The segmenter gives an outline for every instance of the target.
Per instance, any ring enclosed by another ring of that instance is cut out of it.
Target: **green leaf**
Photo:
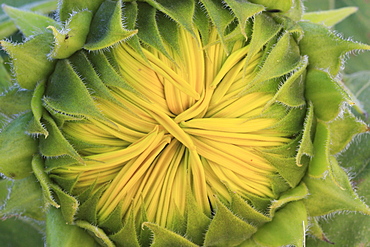
[[[30,246],[44,246],[43,236],[40,232],[27,222],[27,220],[19,217],[20,218],[9,218],[5,220],[0,220],[0,237],[1,245],[4,246],[29,247]]]
[[[44,33],[46,31],[46,27],[51,26],[49,25],[55,26],[59,26],[57,22],[51,18],[48,17],[43,15],[37,14],[37,13],[12,7],[6,5],[2,5],[3,8],[7,15],[14,21],[16,25],[25,36],[27,37],[32,35]],[[20,19],[19,16],[23,16]]]
[[[367,116],[370,112],[370,96],[369,98],[370,92],[370,71],[362,71],[349,75],[345,75],[343,79],[345,84],[350,90],[352,93],[355,100],[355,104],[354,106],[357,111],[362,114],[362,118],[368,122],[369,124],[369,118],[368,120]]]
[[[304,201],[310,216],[321,216],[335,212],[349,211],[353,212],[355,211],[370,215],[370,208],[363,203],[353,190],[347,175],[334,159],[331,159],[331,169],[329,174],[324,178],[314,178],[307,175],[304,180],[310,192],[310,194]]]
[[[10,178],[17,179],[21,179],[30,176],[32,171],[31,164],[32,157],[37,151],[37,141],[30,136],[25,133],[27,124],[31,120],[32,114],[28,113],[20,116],[8,124],[0,133],[0,147],[1,145],[0,154],[0,173],[2,173],[6,176]]]
[[[38,1],[20,0],[14,1],[16,0],[2,0],[3,5],[10,5],[14,7],[19,7],[20,11],[24,11],[35,12],[41,14],[47,14],[57,9],[58,0],[46,0]],[[0,8],[0,39],[2,39],[9,36],[17,31],[17,27],[11,19],[4,13],[2,8]],[[18,19],[16,15],[14,19]]]
[[[350,15],[354,13],[359,9],[355,7],[345,7],[345,8],[323,11],[311,12],[305,13],[302,18],[303,20],[307,20],[313,22],[313,23],[322,24],[329,27],[333,26],[340,22],[344,19],[348,17]]]
[[[5,204],[0,210],[0,217],[19,216],[24,216],[32,218],[38,220],[44,220],[45,214],[44,216],[43,207],[44,205],[42,191],[37,181],[33,175],[32,175],[25,178],[13,181],[12,185],[9,191],[9,194],[6,200]]]
[[[95,241],[93,237],[88,234],[85,230],[75,225],[67,224],[65,220],[62,215],[61,210],[56,208],[50,207],[47,213],[46,220],[46,243],[48,247],[69,247],[73,246],[96,247],[101,246]]]

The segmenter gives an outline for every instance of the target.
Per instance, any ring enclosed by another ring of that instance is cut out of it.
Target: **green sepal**
[[[163,38],[164,43],[168,44],[177,54],[181,54],[181,49],[179,43],[179,30],[178,23],[177,23],[164,14],[159,12],[156,16],[156,20],[158,25],[158,29],[160,33],[162,40]]]
[[[27,130],[30,134],[38,135],[40,134],[44,135],[45,139],[47,137],[49,133],[41,122],[41,120],[44,109],[42,105],[42,98],[45,91],[45,81],[43,80],[36,84],[32,97],[31,102],[31,109],[33,114],[33,118],[29,123]]]
[[[267,223],[258,229],[258,230],[253,236],[253,240],[260,245],[267,247],[277,247],[282,246],[293,245],[299,247],[304,247],[305,231],[308,225],[307,220],[307,212],[305,206],[302,201],[294,201],[289,203],[275,213],[275,215],[272,221]]]
[[[124,4],[123,13],[123,19],[125,20],[125,24],[126,28],[130,30],[134,30],[136,27],[136,22],[138,14],[138,5],[136,1],[132,1],[134,2],[127,2]],[[140,41],[138,35],[132,35],[126,42],[137,52],[147,61],[147,59],[142,50],[141,42]]]
[[[64,1],[59,1],[59,5],[58,12],[60,21],[64,22],[68,20],[70,17],[71,13],[80,11],[86,9],[90,10],[93,13],[95,13],[101,4],[104,0],[84,1],[86,0],[62,0]]]
[[[108,101],[113,102],[119,105],[122,105],[111,93],[109,89],[106,85],[101,79],[95,70],[93,65],[84,51],[76,52],[76,53],[68,59],[71,62],[72,66],[78,75],[82,78],[84,78],[84,83],[91,92],[90,93],[93,97],[97,97],[108,100]],[[104,60],[108,59],[104,56],[99,56]],[[102,74],[102,79],[107,79]],[[101,60],[100,63],[104,63]],[[101,67],[97,67],[98,70]],[[112,67],[111,65],[108,66]],[[113,77],[112,75],[109,76]],[[109,84],[109,82],[106,83]],[[95,61],[98,59],[94,60]]]
[[[335,244],[331,242],[330,241],[326,236],[318,222],[315,217],[308,217],[309,226],[308,230],[308,234],[313,236],[316,237],[316,238],[331,244]]]
[[[314,23],[326,25],[325,26],[331,27],[337,24],[346,18],[350,15],[356,12],[359,9],[356,7],[345,7],[343,8],[335,9],[324,11],[309,12],[304,14],[302,18],[303,20],[307,20]]]
[[[61,186],[67,193],[71,194],[78,180],[79,176],[75,176],[77,177],[73,179],[65,178],[61,176],[54,174],[51,173],[49,176],[51,180],[55,182],[57,184]]]
[[[258,211],[258,210],[254,208],[236,193],[230,192],[231,199],[230,210],[236,215],[241,218],[245,221],[254,226],[258,227],[262,225],[267,222],[271,221],[271,218]]]
[[[275,108],[282,110],[285,115],[283,118],[279,119],[279,121],[272,127],[282,132],[292,135],[293,135],[300,132],[302,128],[303,122],[304,117],[306,112],[306,108],[305,105],[301,105],[301,107],[291,108],[285,109],[280,105],[279,105]]]
[[[304,31],[304,35],[300,42],[301,54],[309,56],[310,67],[324,70],[328,70],[331,76],[335,77],[339,72],[341,68],[343,61],[344,55],[349,52],[355,50],[369,50],[370,46],[365,44],[357,43],[349,40],[345,40],[340,37],[334,33],[326,27],[322,25],[309,22],[299,22]],[[318,46],[315,44],[321,44]],[[322,91],[326,93],[328,91]]]
[[[66,26],[59,30],[54,26],[48,26],[53,32],[55,42],[53,49],[49,55],[52,59],[62,59],[67,58],[77,51],[81,49],[84,45],[88,34],[90,29],[90,23],[92,19],[92,14],[89,10],[84,10],[80,12],[73,12],[70,17],[66,22]]]
[[[76,198],[68,194],[64,191],[57,185],[51,182],[50,186],[53,191],[54,191],[58,198],[58,202],[64,219],[67,224],[71,224],[74,222],[76,214],[79,208],[79,203]]]
[[[223,44],[226,53],[229,54],[230,51],[227,48],[225,38],[226,33],[225,32],[228,26],[235,18],[235,16],[228,10],[225,7],[221,1],[201,0],[200,2],[202,3],[207,11],[209,18],[212,22],[216,28],[222,44]]]
[[[199,32],[202,38],[201,41],[202,41],[202,45],[205,46],[208,44],[209,40],[209,36],[210,32],[211,24],[206,12],[203,7],[199,4],[196,4],[194,12],[194,24],[197,30],[199,30]]]
[[[4,204],[0,210],[0,218],[4,218],[12,216],[23,216],[32,218],[38,220],[44,220],[44,214],[43,210],[44,206],[42,191],[34,176],[32,175],[25,178],[17,180],[13,180],[7,197]]]
[[[248,38],[245,31],[247,24],[247,20],[252,17],[265,10],[265,7],[261,5],[251,3],[245,0],[244,1],[232,0],[225,0],[225,2],[231,9],[235,15],[238,19],[241,33],[246,37],[244,38]]]
[[[265,44],[278,34],[278,33],[281,29],[281,25],[280,25],[273,20],[270,16],[263,14],[259,14],[261,15],[257,15],[254,17],[253,28],[253,32],[250,44],[250,48],[246,59],[246,64],[247,66],[249,62],[252,57],[253,57],[262,49]]]
[[[107,187],[103,186],[93,194],[89,196],[89,198],[80,205],[79,208],[76,218],[80,219],[81,220],[85,220],[91,223],[92,224],[97,225],[98,222],[97,217],[97,205],[102,194],[106,188]],[[98,225],[102,227],[100,224]]]
[[[329,149],[330,145],[330,133],[327,124],[321,121],[318,121],[316,127],[314,143],[314,155],[309,166],[308,170],[308,174],[313,177],[319,178],[324,176],[330,167]]]
[[[363,122],[359,120],[351,113],[349,109],[345,109],[343,113],[337,118],[330,122],[328,125],[330,133],[330,152],[332,155],[336,154],[345,149],[348,144],[352,141],[353,137],[357,134],[365,132],[368,130],[368,126]]]
[[[298,47],[290,33],[286,32],[277,42],[275,46],[272,48],[263,64],[263,67],[259,70],[257,75],[249,84],[249,88],[254,86],[258,87],[266,81],[274,78],[279,77],[292,72],[300,65],[301,59]]]
[[[99,74],[100,75],[100,79],[104,82],[106,86],[111,87],[115,87],[125,89],[131,91],[135,90],[130,86],[130,85],[126,83],[122,77],[116,69],[110,62],[105,54],[101,52],[97,53],[91,53],[87,54],[88,57],[93,66]]]
[[[88,50],[99,50],[105,48],[110,47],[117,43],[122,41],[137,33],[137,30],[128,30],[123,27],[122,22],[122,1],[115,1],[107,0],[102,3],[97,11],[94,16],[92,20],[89,33],[84,48]]]
[[[342,106],[344,102],[349,101],[349,97],[343,87],[337,82],[326,72],[321,70],[315,69],[309,69],[307,73],[306,80],[305,96],[308,100],[312,101],[314,108],[315,114],[317,118],[326,121],[334,120],[342,110]]]
[[[156,20],[156,9],[150,5],[146,3],[138,2],[137,28],[140,30],[137,35],[141,41],[150,46],[156,49],[170,59],[172,58],[168,53],[165,47],[163,40],[159,31],[158,24]]]
[[[49,79],[48,86],[46,89],[43,100],[46,108],[51,112],[62,116],[65,115],[72,118],[81,119],[90,117],[92,118],[105,120],[105,117],[101,114],[96,105],[86,86],[82,80],[72,67],[70,61],[66,60],[58,60],[58,62],[53,73]]]
[[[274,200],[270,206],[270,209],[269,216],[273,218],[278,210],[287,204],[294,201],[298,201],[302,199],[307,197],[309,195],[309,191],[307,187],[304,183],[301,183],[296,187],[283,193],[282,194],[278,200]]]
[[[186,208],[187,223],[186,230],[186,234],[187,238],[193,240],[191,241],[201,246],[204,240],[204,235],[211,221],[211,219],[204,214],[201,208],[197,206],[197,203],[194,197],[194,196],[190,190],[187,191],[186,201],[187,199]]]
[[[370,215],[370,208],[363,202],[361,200],[354,191],[346,173],[338,164],[334,157],[331,160],[331,165],[329,174],[323,178],[316,178],[309,176],[304,177],[304,181],[310,192],[310,194],[304,201],[310,216],[314,217],[317,216],[321,216],[336,212],[348,211],[355,212],[359,212]]]
[[[102,246],[111,247],[115,247],[114,243],[112,242],[103,230],[96,226],[92,225],[85,221],[79,220],[74,223],[77,225],[77,226],[86,230],[90,233],[91,237],[92,235],[96,241]]]
[[[46,218],[46,245],[49,247],[68,247],[73,246],[96,247],[101,246],[83,229],[75,225],[66,224],[66,222],[62,215],[61,210],[56,208],[50,207],[47,213]]]
[[[129,216],[125,221],[125,225],[118,231],[114,234],[109,236],[110,239],[113,240],[117,247],[124,247],[126,246],[139,247],[140,245],[138,241],[137,235],[135,227],[135,222],[133,212],[131,209],[129,212]],[[119,218],[117,219],[121,219],[123,218]]]
[[[129,229],[123,230],[121,229],[125,227],[130,228],[131,223],[130,221],[126,227],[127,221],[125,225],[124,226],[123,220],[124,218],[122,210],[122,206],[123,202],[119,202],[121,203],[116,207],[115,208],[112,213],[110,213],[108,217],[101,221],[99,221],[99,225],[105,232],[110,233],[117,233],[121,231],[130,231]],[[129,215],[133,214],[131,207],[128,212]],[[127,219],[130,220],[135,220],[133,219]]]
[[[0,112],[8,116],[10,116],[24,112],[30,109],[30,103],[32,96],[32,91],[27,90],[23,90],[19,88],[16,87],[12,87],[2,94],[0,93]]]
[[[39,35],[33,36],[32,39],[28,40],[21,44],[13,44],[9,42],[5,41],[1,41],[0,43],[12,59],[13,69],[16,80],[22,88],[32,90],[38,82],[47,78],[54,68],[55,61],[51,61],[47,58],[46,54],[50,53],[50,47],[53,42],[53,35],[50,33],[44,33]],[[29,68],[32,67],[32,70]]]
[[[153,223],[148,222],[144,222],[143,225],[144,226],[150,229],[154,234],[153,241],[151,245],[149,245],[153,247],[172,246],[195,247],[198,246],[185,238],[165,228]]]
[[[57,22],[51,18],[34,12],[13,7],[3,4],[2,7],[5,12],[13,21],[21,32],[27,37],[38,34],[44,33],[47,27],[51,25],[58,26]]]
[[[288,158],[283,156],[279,154],[275,154],[261,153],[260,155],[266,159],[271,163],[271,165],[275,167],[282,178],[288,183],[290,187],[295,187],[300,182],[306,171],[306,166],[298,166],[296,163],[296,158],[294,157],[290,157]]]
[[[39,150],[42,155],[46,157],[56,157],[63,156],[67,155],[79,162],[84,164],[84,162],[80,156],[77,152],[65,138],[56,124],[52,118],[46,113],[44,113],[45,125],[46,129],[50,132],[47,138],[39,138]]]
[[[147,0],[146,2],[162,12],[166,15],[170,17],[178,23],[194,36],[195,36],[193,26],[193,20],[195,8],[195,1],[193,0],[185,0],[179,1],[175,4],[173,4],[173,1],[169,0]]]
[[[308,64],[308,57],[303,57],[295,70],[279,89],[276,93],[271,101],[277,101],[282,103],[290,107],[301,107],[306,104],[304,96],[304,81],[305,71]]]
[[[281,12],[285,12],[289,11],[292,7],[293,6],[293,2],[297,2],[296,1],[290,0],[282,0],[278,1],[272,0],[251,0],[249,1],[258,4],[260,4],[266,7],[268,11],[269,10],[280,10]]]
[[[0,154],[0,172],[6,176],[13,179],[21,179],[30,176],[32,172],[31,162],[33,154],[37,153],[37,140],[26,134],[26,127],[32,116],[31,112],[21,115],[5,126],[0,133],[0,147],[1,145]]]
[[[314,131],[313,127],[314,123],[314,112],[312,102],[309,102],[309,106],[308,106],[306,115],[303,126],[303,133],[298,150],[296,157],[296,163],[299,167],[306,163],[308,158],[311,158],[314,154],[314,147],[313,142],[312,140]]]
[[[51,186],[52,182],[48,176],[43,169],[43,159],[39,156],[41,155],[35,155],[33,158],[32,163],[32,167],[34,174],[38,181],[40,185],[42,190],[42,194],[44,202],[44,204],[46,208],[50,205],[55,206],[53,207],[59,208],[59,204],[56,203],[51,192]]]
[[[216,200],[217,204],[216,211],[214,218],[213,218],[205,235],[204,246],[234,246],[238,245],[247,239],[254,234],[257,230],[257,228],[249,224],[238,217],[217,199]]]
[[[69,156],[61,156],[57,158],[54,157],[45,159],[45,172],[49,173],[51,171],[54,169],[61,167],[66,166],[66,167],[77,163],[76,159],[73,158]]]

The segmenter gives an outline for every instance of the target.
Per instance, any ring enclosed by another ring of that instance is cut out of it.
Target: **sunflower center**
[[[223,46],[218,40],[216,31],[211,32],[209,45],[201,47],[201,39],[180,29],[178,49],[168,46],[166,54],[154,48],[142,47],[142,53],[137,52],[125,42],[114,49],[114,55],[123,79],[133,90],[111,87],[114,100],[96,99],[97,105],[109,121],[105,122],[95,119],[91,119],[81,122],[67,122],[62,129],[67,136],[94,144],[78,151],[86,159],[86,165],[77,164],[51,171],[65,178],[78,178],[73,192],[77,194],[90,188],[101,195],[97,206],[98,221],[105,221],[113,211],[119,208],[121,214],[127,217],[132,209],[138,223],[143,220],[140,212],[144,209],[148,220],[168,227],[176,215],[185,215],[186,197],[189,191],[206,214],[210,214],[215,203],[214,195],[226,202],[230,200],[229,192],[233,191],[245,198],[251,195],[263,198],[276,198],[271,179],[278,171],[259,154],[265,149],[282,145],[291,141],[290,137],[276,129],[277,119],[264,117],[268,102],[273,98],[273,94],[246,90],[247,85],[256,75],[261,56],[261,52],[247,59],[249,48],[242,39],[234,43],[230,56],[226,54]]]

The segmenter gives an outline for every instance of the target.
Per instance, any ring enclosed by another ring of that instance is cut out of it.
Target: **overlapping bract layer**
[[[34,182],[32,171],[41,185],[45,209],[49,204],[60,208],[64,221],[89,231],[104,245],[150,244],[149,228],[154,234],[153,246],[180,245],[263,246],[302,245],[307,227],[311,225],[311,233],[321,239],[325,238],[314,217],[345,210],[369,213],[369,209],[360,201],[352,190],[346,174],[339,166],[334,155],[343,150],[355,134],[366,131],[367,126],[355,118],[349,111],[350,100],[342,86],[335,79],[339,72],[342,55],[354,49],[369,49],[367,46],[340,39],[323,25],[302,21],[300,1],[199,1],[180,1],[175,3],[164,1],[126,2],[106,0],[86,3],[82,1],[61,1],[58,14],[61,24],[51,19],[25,12],[33,25],[18,21],[18,25],[25,35],[35,34],[19,46],[2,40],[2,45],[13,59],[14,76],[18,84],[29,91],[10,89],[1,99],[2,105],[20,95],[29,101],[4,113],[8,118],[29,108],[27,113],[10,122],[1,132],[2,152],[9,160],[0,164],[2,174],[16,179],[6,207],[2,208],[2,214],[20,213],[14,195],[22,195],[16,184]],[[59,227],[48,224],[49,242]],[[32,209],[24,211],[25,215],[42,218]],[[47,223],[58,211],[49,208]],[[29,134],[39,136],[37,140],[30,138]],[[321,50],[315,47],[319,39]],[[8,142],[11,136],[16,136],[13,142]]]

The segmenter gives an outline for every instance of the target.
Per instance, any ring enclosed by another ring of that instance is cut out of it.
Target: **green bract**
[[[1,217],[19,216],[36,219],[46,237],[46,246],[270,246],[304,246],[306,233],[329,243],[318,222],[319,217],[345,211],[359,212],[370,215],[370,209],[354,192],[346,172],[340,166],[336,158],[349,144],[355,135],[368,131],[368,126],[352,114],[353,99],[339,79],[345,54],[354,50],[369,50],[370,46],[344,39],[328,28],[354,12],[353,8],[303,14],[301,1],[237,0],[212,1],[208,0],[167,1],[163,0],[127,1],[99,0],[94,1],[60,0],[54,18],[26,10],[3,5],[3,9],[25,37],[21,44],[4,39],[0,44],[11,58],[12,82],[5,68],[0,64],[0,172],[11,181],[9,193],[0,210]],[[52,0],[49,5],[40,2],[41,10],[56,3]],[[8,34],[14,29],[8,22]]]

